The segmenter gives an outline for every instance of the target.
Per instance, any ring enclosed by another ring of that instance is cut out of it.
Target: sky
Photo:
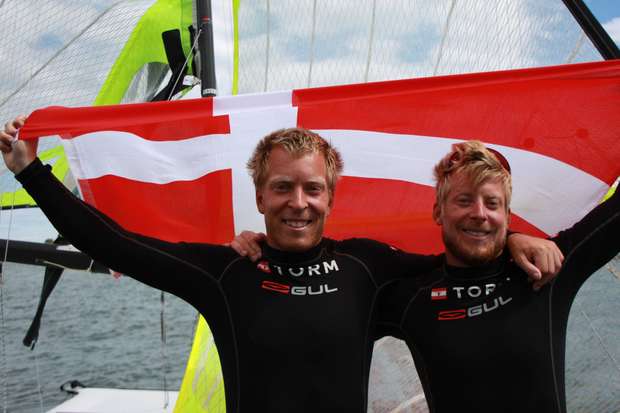
[[[316,38],[309,36],[313,1],[281,1],[271,11],[271,20],[265,19],[264,1],[246,2],[253,5],[254,12],[239,13],[246,17],[240,24],[247,40],[242,57],[241,93],[367,81],[540,66],[593,60],[592,47],[581,47],[582,41],[570,15],[559,0],[527,0],[494,2],[495,19],[488,17],[489,2],[483,0],[418,2],[419,7],[382,7],[389,12],[377,12],[376,27],[372,24],[375,42],[384,46],[373,48],[371,60],[368,42],[372,0],[325,0],[329,6],[316,11],[322,34]],[[0,2],[0,56],[21,56],[0,66],[0,119],[6,119],[17,113],[30,113],[34,108],[51,105],[88,105],[91,100],[80,100],[87,90],[98,90],[107,70],[101,75],[92,75],[88,69],[105,67],[102,62],[113,62],[118,50],[108,46],[121,30],[112,24],[116,15],[131,16],[136,4],[149,3],[145,0],[114,2],[114,8],[108,0],[29,0],[18,2]],[[616,42],[620,45],[620,0],[584,0]],[[90,61],[65,59],[66,55],[76,56],[82,51],[92,57],[94,49],[101,57]],[[269,77],[265,67],[266,24],[270,24]],[[106,29],[91,35],[89,30],[81,35],[84,23],[93,21]],[[538,13],[554,12],[562,17],[540,20]],[[53,4],[63,12],[50,13],[43,5]],[[17,17],[27,15],[33,24],[23,25]],[[448,23],[450,28],[444,45],[444,30]],[[72,43],[72,38],[79,35],[84,40]],[[57,50],[62,50],[62,57],[55,58]],[[214,3],[225,3],[230,0],[214,0]],[[455,3],[454,13],[447,11]],[[395,1],[376,4],[399,4]],[[62,48],[68,41],[70,46],[66,50]],[[311,57],[315,66],[307,64]]]
[[[610,36],[619,46],[620,44],[620,1],[616,0],[586,0],[585,2],[597,19],[599,20]]]

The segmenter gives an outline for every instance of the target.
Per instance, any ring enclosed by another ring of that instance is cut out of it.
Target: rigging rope
[[[6,369],[7,364],[6,361],[6,352],[5,341],[4,337],[6,330],[4,311],[4,296],[3,292],[4,290],[3,269],[0,269],[0,315],[2,331],[0,335],[0,377],[2,377],[2,397],[3,413],[7,413],[7,388],[8,384],[7,381],[8,375]]]
[[[32,352],[35,360],[36,378],[37,384],[37,390],[39,398],[40,410],[41,413],[43,413],[43,399],[41,383],[40,376],[39,362],[37,354],[38,350],[36,350]]]
[[[307,83],[307,87],[311,87],[312,75],[312,71],[314,60],[315,39],[316,31],[316,8],[317,4],[316,0],[314,0],[313,4],[312,21],[312,29],[310,43],[310,56],[308,76]]]
[[[160,313],[161,344],[161,349],[163,369],[163,379],[164,401],[164,409],[166,409],[169,403],[169,396],[167,386],[167,380],[166,373],[168,369],[168,363],[166,349],[166,335],[164,311],[165,309],[165,293],[161,290],[160,297],[160,302],[161,306]]]
[[[376,17],[376,0],[373,0],[373,5],[372,10],[370,30],[369,36],[367,60],[365,70],[364,79],[364,83],[368,82],[369,72],[372,54],[372,48],[374,37]]]
[[[55,59],[65,50],[70,46],[77,40],[89,29],[94,25],[104,16],[108,13],[119,4],[124,2],[122,0],[114,3],[104,11],[101,13],[81,31],[62,47],[55,53],[43,64],[27,79],[0,103],[0,108],[13,97],[23,89],[41,72]]]
[[[168,359],[167,360],[166,344],[165,313],[165,293],[161,290],[160,297],[160,301],[161,305],[160,316],[161,344],[161,349],[163,368],[163,375],[162,379],[163,383],[164,399],[164,410],[169,406],[169,395],[167,383]],[[200,37],[203,33],[203,24],[201,24],[198,29],[194,41],[181,69],[166,100],[171,100],[171,99],[181,77],[183,76],[184,70],[187,66],[190,59],[195,53]]]
[[[576,43],[574,48],[571,52],[566,61],[567,64],[573,63],[575,58],[576,58],[582,47],[586,39],[586,35],[582,32]]]
[[[197,47],[199,38],[203,32],[203,25],[200,25],[191,48],[185,60],[180,72],[175,81],[169,95],[166,100],[171,100],[171,99],[185,68],[186,68],[190,59],[194,54]]]
[[[0,264],[0,317],[2,329],[2,334],[0,334],[1,345],[0,364],[0,371],[3,377],[2,386],[3,413],[7,413],[7,402],[8,376],[6,357],[6,345],[4,337],[6,330],[6,326],[4,306],[4,286],[5,282],[4,271],[6,261],[8,254],[8,249],[12,225],[13,212],[15,201],[16,181],[13,180],[11,207],[9,211],[9,223],[7,233],[7,240],[5,244],[5,250],[3,256],[3,260]],[[1,221],[1,214],[0,216],[0,223]]]
[[[4,291],[3,281],[0,274],[0,315],[2,330],[2,334],[0,334],[0,344],[1,348],[0,361],[0,375],[2,378],[2,397],[3,413],[7,413],[7,388],[8,384],[7,381],[8,375],[6,369],[6,352],[5,341],[4,336],[6,331],[4,311],[4,298],[3,289]],[[0,270],[1,275],[3,270]]]
[[[437,60],[433,72],[433,76],[436,76],[442,59],[445,43],[446,38],[450,27],[451,21],[452,16],[456,2],[456,0],[453,0],[450,7],[445,23],[439,48]]]
[[[263,90],[265,93],[268,89],[268,83],[269,61],[270,39],[271,32],[270,27],[270,1],[266,0],[267,9],[266,18],[267,16],[266,38],[266,42],[265,65],[265,75],[264,86]]]

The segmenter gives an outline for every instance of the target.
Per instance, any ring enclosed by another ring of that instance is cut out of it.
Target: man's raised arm
[[[0,133],[0,145],[6,165],[16,176],[57,230],[77,248],[116,271],[126,274],[150,286],[170,292],[190,302],[196,301],[197,297],[193,297],[204,283],[212,281],[220,266],[225,266],[224,262],[237,254],[229,248],[205,244],[205,248],[199,249],[195,244],[173,243],[140,235],[126,230],[100,211],[78,199],[60,182],[53,175],[49,166],[43,165],[36,156],[37,140],[25,141],[17,139],[18,130],[24,123],[24,117],[18,117],[5,125],[4,131]],[[205,253],[215,258],[211,261],[204,259]],[[204,267],[203,262],[209,262],[209,272]],[[215,257],[224,257],[219,261]]]

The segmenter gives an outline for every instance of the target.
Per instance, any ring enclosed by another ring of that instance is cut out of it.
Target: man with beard
[[[590,275],[614,257],[620,251],[620,197],[617,193],[572,227],[553,238],[565,256],[564,266],[556,278],[535,293],[529,288],[526,276],[510,259],[504,248],[510,216],[511,178],[508,164],[500,154],[492,152],[479,142],[472,141],[454,145],[452,151],[435,166],[436,200],[433,212],[434,221],[441,226],[445,251],[442,266],[421,277],[391,283],[380,296],[380,328],[385,335],[394,335],[405,340],[414,358],[430,410],[434,413],[462,411],[491,412],[565,412],[564,365],[566,330],[570,307],[577,292]]]

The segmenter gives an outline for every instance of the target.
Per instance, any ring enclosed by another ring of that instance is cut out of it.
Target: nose
[[[472,218],[481,220],[485,220],[487,215],[486,214],[486,208],[483,200],[478,200],[474,202],[473,202],[471,206],[470,215]]]
[[[299,187],[290,192],[291,195],[289,199],[289,207],[296,210],[301,210],[305,209],[308,205],[305,192],[304,192],[303,188]]]

